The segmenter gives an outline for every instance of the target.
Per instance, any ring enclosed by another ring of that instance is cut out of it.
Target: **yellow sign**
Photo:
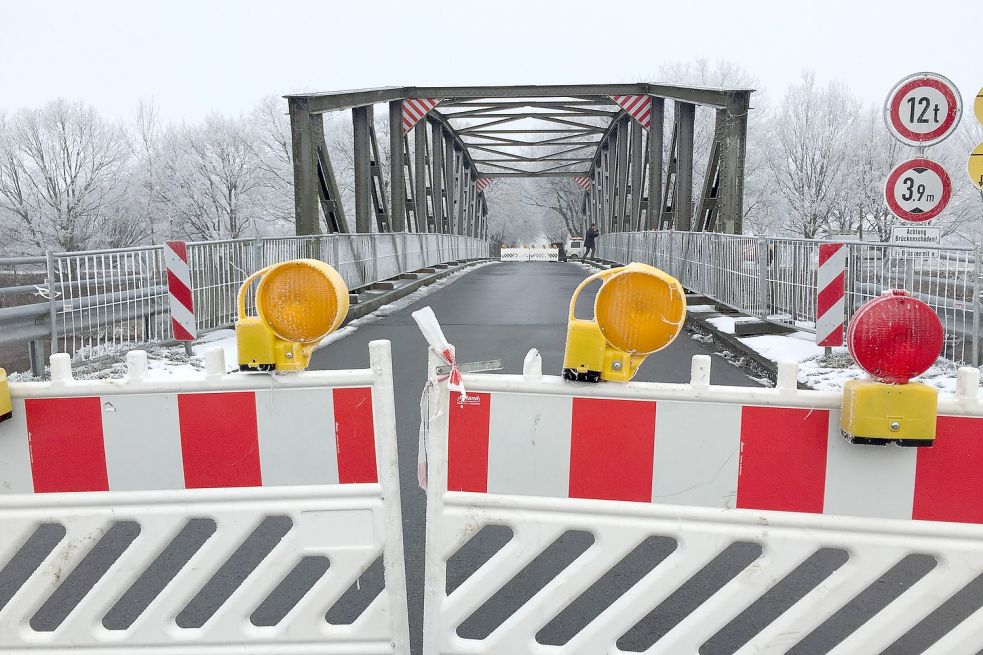
[[[968,170],[969,176],[974,185],[983,190],[983,143],[981,143],[971,152],[968,161]]]
[[[975,99],[974,108],[975,114],[979,122],[983,125],[983,89],[981,89],[977,95]]]

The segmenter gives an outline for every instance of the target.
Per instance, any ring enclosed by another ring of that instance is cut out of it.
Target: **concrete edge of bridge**
[[[350,306],[349,312],[342,325],[346,325],[352,321],[363,317],[422,288],[435,283],[444,278],[480,264],[497,261],[490,258],[477,258],[454,263],[442,268],[436,268],[434,273],[424,272],[418,272],[419,276],[414,279],[410,279],[402,275],[385,282],[393,283],[393,288],[360,300]],[[420,269],[425,272],[431,269]]]
[[[690,292],[687,296],[687,304],[712,304],[717,308],[718,312],[687,312],[685,325],[691,331],[710,338],[718,351],[733,364],[751,376],[770,380],[772,384],[777,384],[778,364],[741,341],[738,335],[725,332],[706,319],[723,315],[732,316],[737,320],[742,318],[751,320],[755,318],[738,312],[717,302],[711,298]],[[587,260],[583,263],[599,269],[607,269],[624,264],[608,260]],[[803,389],[811,389],[811,387],[799,381],[798,388]],[[702,303],[693,303],[694,299],[702,300]],[[732,356],[724,354],[729,352]]]

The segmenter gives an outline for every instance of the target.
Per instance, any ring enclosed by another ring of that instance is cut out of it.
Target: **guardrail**
[[[705,295],[724,305],[771,322],[787,325],[806,332],[815,332],[819,240],[773,238],[694,232],[654,231],[603,235],[598,241],[598,257],[619,262],[639,261],[656,266],[677,277],[687,289]],[[981,292],[983,288],[983,254],[970,249],[902,246],[886,243],[847,241],[846,302],[847,320],[860,305],[889,288],[903,288],[931,306],[941,317],[947,333],[943,356],[957,362],[980,365]]]
[[[76,359],[90,359],[138,344],[167,341],[173,338],[167,298],[167,277],[161,245],[130,248],[47,254],[39,257],[0,258],[0,272],[29,269],[36,281],[24,283],[12,274],[10,286],[0,287],[0,301],[35,296],[39,301],[0,307],[0,344],[27,342],[32,372],[42,374],[44,357],[43,340],[51,340],[53,352],[68,352]],[[315,258],[337,267],[350,289],[357,289],[425,266],[449,261],[489,257],[488,242],[473,238],[446,234],[385,233],[381,234],[341,234],[295,237],[278,237],[187,243],[197,324],[201,332],[233,324],[236,317],[235,296],[248,275],[267,265],[296,258]]]

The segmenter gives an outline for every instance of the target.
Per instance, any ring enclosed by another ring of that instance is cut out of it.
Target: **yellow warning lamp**
[[[601,380],[625,382],[631,379],[647,356],[669,345],[679,333],[685,320],[686,306],[683,288],[677,280],[659,269],[640,263],[633,263],[626,266],[602,271],[587,278],[576,289],[570,302],[567,337],[563,368],[565,379],[596,382]],[[581,290],[599,278],[602,282],[594,300],[594,318],[588,320],[575,318],[576,303]]]
[[[240,289],[237,300],[239,316],[236,326],[239,366],[243,371],[301,371],[308,366],[311,354],[321,339],[339,327],[347,315],[349,307],[348,289],[340,274],[328,264],[312,259],[298,259],[268,266],[247,278]],[[246,298],[251,285],[258,278],[255,293],[256,316],[246,316]]]
[[[929,447],[933,445],[936,432],[938,393],[936,389],[920,383],[911,383],[910,379],[923,373],[935,363],[942,350],[944,330],[938,315],[927,305],[902,290],[891,290],[863,305],[851,320],[847,335],[848,350],[858,365],[874,379],[850,380],[845,384],[841,416],[841,433],[853,443],[879,445],[895,442],[903,446]]]
[[[5,369],[0,368],[0,423],[12,417],[12,401]]]

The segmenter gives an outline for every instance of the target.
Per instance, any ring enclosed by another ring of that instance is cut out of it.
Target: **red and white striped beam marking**
[[[585,191],[590,189],[591,185],[591,178],[586,176],[573,177],[573,181]]]
[[[188,262],[186,242],[180,241],[167,241],[164,245],[164,259],[167,272],[167,282],[170,312],[172,320],[172,327],[174,339],[181,341],[194,341],[197,337],[197,331],[193,300],[191,276]]]
[[[816,344],[822,346],[842,346],[844,342],[845,310],[845,279],[848,247],[842,243],[824,243],[819,245],[819,265],[817,277],[817,301]]]
[[[479,192],[483,191],[486,188],[494,182],[494,178],[484,177],[478,177],[476,180],[476,187]]]
[[[362,483],[377,483],[372,391],[369,387],[343,387],[200,393],[159,393],[94,396],[14,399],[13,418],[0,424],[0,494],[244,487]]]
[[[402,101],[402,130],[403,134],[407,134],[429,111],[439,104],[440,100],[433,98],[407,98]]]
[[[645,129],[649,129],[651,125],[651,96],[647,95],[626,95],[622,96],[612,96],[612,99]]]
[[[873,447],[849,444],[839,433],[839,410],[759,406],[717,402],[627,400],[496,392],[468,394],[463,405],[452,394],[448,434],[447,491],[644,502],[886,518],[983,523],[983,485],[978,483],[983,465],[983,417],[940,416],[934,448]]]

